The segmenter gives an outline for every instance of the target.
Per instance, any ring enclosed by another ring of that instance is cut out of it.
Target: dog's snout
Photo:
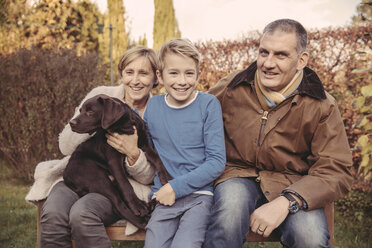
[[[72,119],[69,123],[71,127],[76,126],[78,124],[76,119]]]

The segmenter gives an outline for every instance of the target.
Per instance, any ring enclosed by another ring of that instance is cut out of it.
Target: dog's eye
[[[87,116],[92,116],[94,113],[94,111],[90,110],[86,112]]]

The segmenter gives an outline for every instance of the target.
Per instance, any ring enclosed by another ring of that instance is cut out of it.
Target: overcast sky
[[[265,25],[276,19],[283,18],[290,18],[300,21],[307,29],[328,27],[331,26],[342,26],[350,24],[352,16],[356,14],[356,7],[362,0],[173,0],[176,16],[182,36],[190,39],[195,42],[201,40],[217,40],[238,38],[245,33],[256,30],[262,31]],[[150,48],[152,45],[152,36],[154,9],[154,0],[123,0],[131,32],[131,36],[137,40],[139,36],[146,34]],[[91,0],[97,3],[101,10],[106,10],[106,0]]]

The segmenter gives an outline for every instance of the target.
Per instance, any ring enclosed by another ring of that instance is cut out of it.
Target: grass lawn
[[[25,201],[24,198],[28,191],[30,186],[18,181],[9,179],[8,172],[4,166],[0,166],[0,248],[25,248],[36,247],[36,217],[37,215],[35,206]],[[355,212],[355,217],[342,217],[336,207],[335,240],[335,248],[372,248],[372,219],[371,212],[364,213],[360,219],[361,213]],[[257,248],[263,247],[272,248],[281,247],[280,243],[245,243],[244,248],[252,247]],[[125,243],[114,241],[113,247],[139,248],[143,246],[143,242],[135,242]]]

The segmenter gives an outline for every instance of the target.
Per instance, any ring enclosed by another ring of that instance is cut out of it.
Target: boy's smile
[[[157,73],[158,78],[160,83],[163,84],[168,94],[167,99],[170,104],[176,106],[181,106],[190,102],[194,98],[196,85],[198,76],[198,72],[196,68],[196,63],[192,58],[174,53],[167,53],[164,58],[164,68],[161,74],[159,70]]]

